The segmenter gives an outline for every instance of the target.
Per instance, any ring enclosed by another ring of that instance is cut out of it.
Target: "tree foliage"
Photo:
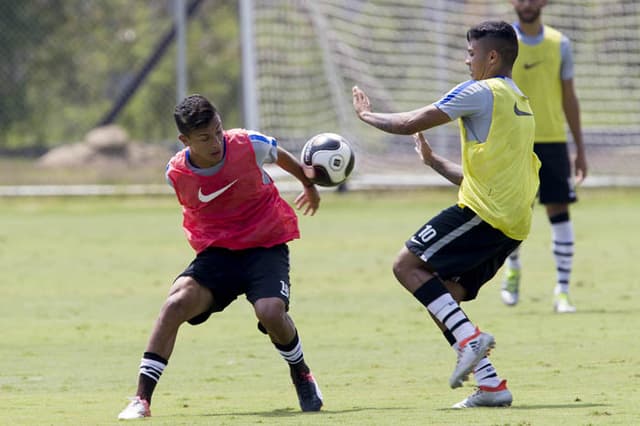
[[[0,148],[35,146],[49,146],[78,141],[105,116],[128,83],[134,78],[173,23],[173,4],[171,0],[130,1],[126,0],[23,0],[19,2],[1,2],[0,7],[0,50],[3,60],[0,70]],[[238,33],[237,2],[230,0],[204,0],[189,23],[187,34],[188,81],[190,92],[200,92],[210,97],[223,112],[227,126],[239,124],[240,50]],[[171,113],[176,102],[176,49],[173,43],[116,119],[136,139],[151,142],[172,141],[176,135]]]

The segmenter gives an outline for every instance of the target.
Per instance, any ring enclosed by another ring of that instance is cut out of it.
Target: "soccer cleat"
[[[572,313],[576,312],[576,308],[570,303],[568,293],[559,293],[554,296],[554,311],[557,313]]]
[[[519,300],[519,293],[520,271],[519,269],[507,268],[504,279],[502,285],[501,292],[501,296],[503,303],[509,306],[513,306],[517,304]]]
[[[479,386],[477,391],[462,401],[453,405],[452,408],[464,408],[487,407],[507,407],[511,405],[513,399],[511,393],[506,386],[506,380],[504,380],[496,387]]]
[[[130,402],[122,411],[118,416],[118,420],[124,420],[137,419],[151,416],[149,404],[146,400],[142,399],[138,396],[130,398]]]
[[[292,368],[291,373],[292,380],[296,390],[300,406],[303,412],[319,411],[323,405],[322,393],[321,392],[316,381],[311,372],[305,373],[301,373],[295,372]]]
[[[459,344],[457,348],[458,355],[457,362],[455,369],[449,380],[450,388],[456,388],[462,386],[463,382],[467,380],[469,375],[481,359],[485,357],[491,348],[495,347],[495,339],[489,334],[482,332],[476,327],[476,332],[472,335],[462,340]]]

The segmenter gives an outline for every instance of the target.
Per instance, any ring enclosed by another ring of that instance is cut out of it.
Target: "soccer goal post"
[[[499,18],[513,23],[515,16],[507,0],[241,0],[244,58],[252,68],[244,68],[244,77],[252,80],[245,84],[245,117],[247,126],[259,126],[260,130],[276,137],[285,148],[297,153],[309,137],[320,132],[340,132],[354,144],[358,161],[356,172],[403,176],[428,173],[417,161],[411,137],[390,135],[366,126],[357,119],[351,104],[351,86],[358,85],[365,89],[376,111],[386,112],[411,110],[435,101],[456,84],[470,78],[465,64],[467,28],[484,20]],[[640,176],[636,165],[640,155],[640,3],[632,0],[551,0],[544,12],[544,22],[560,30],[572,40],[575,65],[575,85],[581,107],[583,128],[591,172],[598,175]],[[458,127],[452,123],[426,132],[435,150],[455,160],[459,157]]]

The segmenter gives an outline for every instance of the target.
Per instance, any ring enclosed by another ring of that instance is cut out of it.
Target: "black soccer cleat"
[[[296,390],[300,406],[303,412],[310,412],[319,411],[323,405],[322,393],[321,392],[316,381],[311,372],[303,373],[305,372],[295,372],[292,368],[291,373],[292,380]]]

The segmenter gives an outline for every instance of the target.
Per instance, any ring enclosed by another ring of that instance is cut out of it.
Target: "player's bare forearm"
[[[405,135],[409,135],[424,129],[420,129],[415,125],[415,121],[412,125],[411,116],[407,113],[385,113],[363,112],[358,116],[361,120],[370,125],[388,133]]]
[[[584,146],[580,121],[579,108],[577,100],[574,98],[574,102],[568,102],[569,104],[565,110],[565,114],[570,130],[572,134],[576,149],[576,156],[574,166],[574,170],[577,177],[577,183],[579,183],[586,178],[587,172],[587,164],[585,148]]]
[[[581,128],[580,117],[579,104],[575,95],[570,96],[565,96],[563,102],[563,107],[565,114],[566,119],[574,140],[576,144],[576,149],[583,149],[582,134]]]
[[[587,177],[587,165],[586,154],[583,141],[581,127],[579,103],[574,89],[572,80],[563,81],[563,107],[566,119],[574,141],[576,149],[576,157],[573,165],[577,184],[581,183]]]
[[[429,105],[420,109],[412,111],[395,113],[377,113],[370,111],[361,111],[358,115],[361,120],[379,129],[389,133],[403,135],[411,135],[451,121],[447,115],[432,105]]]
[[[422,160],[424,164],[432,168],[441,175],[451,182],[457,185],[461,184],[463,177],[462,167],[459,165],[445,158],[434,153],[426,137],[421,132],[414,134],[415,149]]]
[[[311,215],[313,216],[319,207],[320,201],[320,196],[317,188],[305,175],[301,165],[297,158],[287,151],[279,146],[278,147],[278,157],[276,163],[277,165],[298,179],[303,184],[303,191],[295,198],[294,202],[298,210],[302,210],[304,215]]]
[[[462,182],[463,178],[462,167],[458,164],[457,164],[438,155],[433,154],[432,159],[430,166],[432,168],[438,173],[454,184],[459,186]]]
[[[313,183],[306,177],[304,173],[301,165],[299,161],[290,153],[286,150],[278,146],[278,155],[277,159],[276,164],[284,170],[296,178],[306,187],[313,186]]]
[[[353,104],[355,112],[361,120],[370,125],[386,132],[394,134],[409,135],[425,130],[450,121],[450,118],[433,105],[428,105],[412,111],[393,113],[380,113],[372,111],[370,100],[364,91],[355,85],[352,90],[353,96]]]

